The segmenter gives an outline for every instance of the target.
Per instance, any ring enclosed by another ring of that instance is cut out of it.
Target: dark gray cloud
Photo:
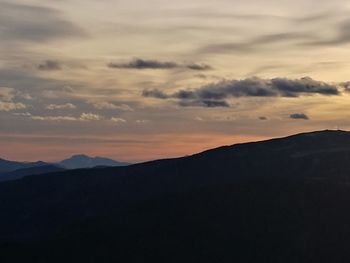
[[[0,35],[1,41],[16,41],[20,42],[24,41],[37,42],[44,42],[52,40],[73,37],[79,37],[86,36],[86,33],[81,28],[64,18],[60,12],[52,8],[6,2],[0,2]]]
[[[136,69],[166,69],[177,68],[179,64],[172,62],[162,62],[155,60],[154,60],[135,59],[131,61],[126,63],[110,63],[109,62],[108,67],[113,68],[117,68]]]
[[[345,88],[343,89],[347,92],[350,92],[350,81],[346,81],[348,82],[343,82],[339,84],[341,86],[339,87]]]
[[[214,108],[220,107],[222,108],[226,107],[230,107],[230,104],[224,100],[208,100],[205,99],[201,100],[180,100],[178,103],[179,106],[186,107],[197,107]]]
[[[227,80],[203,86],[196,89],[180,90],[171,94],[167,94],[158,89],[146,90],[143,91],[143,97],[151,97],[159,99],[175,99],[179,101],[179,105],[184,106],[195,106],[220,107],[227,107],[230,105],[226,100],[232,97],[238,98],[241,97],[296,97],[315,94],[327,96],[335,95],[339,95],[340,92],[337,85],[329,84],[324,82],[313,80],[312,78],[306,77],[299,79],[276,78],[272,79],[263,79],[256,77],[239,80]]]
[[[212,67],[208,65],[204,64],[200,64],[194,63],[193,64],[189,64],[185,66],[188,68],[188,69],[201,71],[202,70],[208,70],[212,69]]]
[[[291,114],[289,117],[289,118],[294,119],[309,120],[309,118],[306,114],[302,113],[293,113],[295,114]]]
[[[145,97],[149,97],[161,99],[168,99],[169,97],[170,96],[165,93],[157,89],[151,89],[149,90],[144,90],[142,93],[143,96]]]
[[[54,60],[47,60],[45,61],[40,64],[39,64],[37,68],[40,70],[49,70],[47,71],[56,70],[61,70],[62,68],[61,64],[58,61]]]
[[[297,80],[286,79],[284,78],[278,78],[272,79],[270,84],[272,88],[278,90],[280,96],[289,97],[296,97],[302,94],[304,95],[309,94],[333,95],[339,95],[339,91],[337,85],[329,84],[325,82],[313,80],[313,78],[305,77]]]
[[[182,106],[183,107],[205,107],[209,108],[222,107],[230,107],[230,105],[224,100],[213,98],[198,98],[195,93],[196,92],[191,91],[181,90],[177,92],[170,95],[167,94],[157,89],[153,89],[149,90],[144,90],[142,94],[145,97],[150,97],[160,99],[178,99],[178,105]]]
[[[200,71],[204,70],[208,70],[212,69],[212,67],[208,65],[204,64],[193,63],[187,64],[180,64],[176,62],[167,61],[149,60],[137,58],[125,63],[116,63],[112,62],[106,65],[110,68],[125,69],[135,69],[139,70],[150,69],[164,69],[185,68]]]

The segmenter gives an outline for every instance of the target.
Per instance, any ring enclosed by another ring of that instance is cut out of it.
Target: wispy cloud
[[[26,104],[13,102],[0,101],[0,111],[7,111],[5,112],[16,110],[24,109],[28,106],[24,105]]]
[[[31,116],[29,117],[33,120],[46,121],[78,121],[79,119],[75,117],[69,116]]]
[[[0,2],[0,36],[2,41],[19,41],[40,42],[58,39],[83,37],[87,35],[85,31],[67,19],[63,17],[62,13],[55,9],[47,7],[14,3],[6,2]]]
[[[79,119],[79,120],[86,121],[95,121],[102,120],[103,118],[102,116],[97,114],[91,113],[82,113]]]
[[[239,42],[228,42],[224,43],[210,44],[200,48],[197,52],[201,54],[204,53],[226,53],[228,52],[243,53],[255,51],[263,47],[270,47],[271,45],[287,43],[303,43],[307,41],[316,41],[318,38],[314,35],[310,33],[290,32],[285,33],[279,33],[262,35],[251,39]]]
[[[125,104],[115,104],[111,102],[95,102],[91,101],[93,102],[89,102],[95,109],[104,110],[104,109],[111,110],[129,111],[133,111],[133,110],[129,105]]]
[[[36,67],[40,70],[54,71],[57,70],[61,70],[62,68],[61,64],[59,64],[61,63],[55,60],[47,60],[43,62]]]
[[[113,117],[112,116],[111,121],[118,123],[124,123],[127,121],[125,119],[117,117]]]
[[[59,115],[55,116],[49,115],[34,115],[28,112],[23,112],[21,113],[13,113],[13,115],[23,117],[29,118],[33,120],[40,121],[77,121],[81,122],[96,121],[104,120],[105,118],[102,116],[97,114],[91,113],[83,113],[79,116],[65,115]]]
[[[5,101],[12,101],[14,99],[15,95],[15,90],[12,88],[4,87],[0,87],[0,100]]]
[[[349,44],[350,42],[350,19],[346,19],[337,24],[336,25],[333,31],[334,31],[333,35],[331,36],[320,39],[316,39],[313,41],[308,41],[304,43],[305,45],[312,46],[331,46]]]
[[[78,108],[73,104],[71,103],[68,103],[64,104],[51,104],[46,107],[46,109],[52,110],[61,109],[74,109]]]

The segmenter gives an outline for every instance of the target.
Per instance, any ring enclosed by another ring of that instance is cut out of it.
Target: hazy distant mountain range
[[[42,166],[47,164],[47,163],[39,161],[37,162],[19,162],[0,159],[0,173],[4,173],[14,171],[20,169],[24,169],[33,167],[37,167]]]
[[[40,161],[36,162],[22,162],[12,161],[0,159],[0,182],[5,181],[18,179],[30,175],[35,175],[53,172],[57,172],[62,171],[68,169],[79,169],[84,168],[103,167],[107,167],[126,166],[130,163],[120,162],[108,158],[100,157],[90,157],[86,155],[74,155],[71,157],[56,163],[48,163]]]
[[[98,168],[73,170],[27,177],[22,180],[0,183],[0,262],[165,262],[169,263],[186,262],[243,262],[290,263],[349,262],[350,256],[350,133],[341,131],[320,131],[260,142],[247,143],[221,147],[183,158],[160,160],[123,167]]]
[[[108,167],[108,166],[112,167],[121,166],[126,166],[131,164],[129,163],[121,162],[106,158],[102,157],[90,157],[86,155],[73,155],[73,156],[58,163],[58,165],[63,167],[66,169],[74,169],[87,168],[91,168],[99,166],[103,167],[104,166]]]

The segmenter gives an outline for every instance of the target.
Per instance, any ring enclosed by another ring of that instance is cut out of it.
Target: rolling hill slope
[[[149,162],[123,167],[75,170],[43,175],[30,176],[19,180],[0,184],[0,226],[0,258],[31,262],[109,262],[114,261],[129,262],[347,262],[350,258],[350,212],[348,208],[350,201],[350,133],[342,131],[323,131],[296,135],[284,138],[222,147],[187,157]]]

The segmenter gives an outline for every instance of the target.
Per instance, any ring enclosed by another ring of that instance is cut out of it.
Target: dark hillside
[[[15,181],[0,184],[0,221],[1,257],[11,258],[13,262],[109,262],[113,261],[128,262],[348,262],[350,258],[350,212],[348,208],[350,201],[350,133],[339,131],[323,131],[296,135],[280,139],[222,147],[188,157],[157,161],[123,167],[77,170],[44,175],[31,176]]]

